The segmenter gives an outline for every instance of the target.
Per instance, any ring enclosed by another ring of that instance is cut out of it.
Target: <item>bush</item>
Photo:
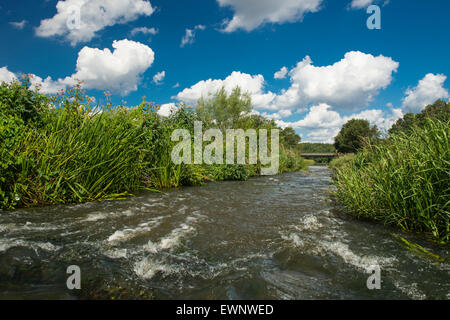
[[[22,119],[8,114],[0,114],[0,208],[8,208],[15,205],[19,199],[14,189],[14,182],[18,173],[21,172],[17,162],[18,154],[18,146],[26,128]]]
[[[0,85],[0,114],[3,116],[8,115],[22,119],[25,124],[31,122],[37,125],[41,125],[42,117],[42,113],[49,108],[49,100],[47,97],[29,89],[30,85],[29,77],[25,77],[23,82],[15,81],[10,83],[2,82]]]

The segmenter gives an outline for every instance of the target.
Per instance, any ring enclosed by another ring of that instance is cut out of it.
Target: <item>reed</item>
[[[449,182],[450,178],[449,131],[449,122],[435,119],[428,119],[426,125],[422,128],[415,127],[410,134],[400,133],[382,143],[369,145],[351,161],[337,170],[335,178],[335,196],[348,210],[352,214],[357,217],[370,219],[398,227],[406,231],[414,231],[427,234],[437,241],[448,244],[450,235],[449,226],[450,214],[449,210],[450,196]]]
[[[141,190],[160,190],[166,188],[174,188],[184,185],[202,185],[205,181],[244,180],[259,174],[260,165],[177,165],[172,162],[171,151],[175,143],[171,141],[171,134],[176,129],[183,128],[193,132],[194,122],[199,118],[191,108],[183,108],[175,114],[167,118],[158,116],[156,107],[145,102],[135,108],[117,107],[113,108],[108,99],[105,107],[93,106],[79,86],[65,93],[51,99],[30,91],[27,85],[2,83],[0,90],[0,209],[10,209],[22,207],[109,200],[127,197]],[[281,159],[280,172],[297,170],[306,168],[304,161],[297,153],[286,148],[281,148]],[[27,105],[18,107],[17,101],[26,101]],[[16,101],[9,97],[22,97]]]

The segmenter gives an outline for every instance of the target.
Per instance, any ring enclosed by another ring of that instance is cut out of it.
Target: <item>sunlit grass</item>
[[[450,194],[449,183],[450,179],[449,136],[449,122],[430,119],[424,129],[415,128],[410,135],[402,133],[393,137],[387,142],[374,145],[370,145],[347,164],[340,167],[337,171],[335,182],[337,189],[335,196],[355,217],[368,218],[409,231],[416,231],[430,234],[433,238],[444,243],[449,243],[450,232],[449,227],[450,214],[449,210]]]

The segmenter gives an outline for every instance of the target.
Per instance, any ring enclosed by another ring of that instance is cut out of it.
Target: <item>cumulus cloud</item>
[[[322,0],[280,0],[276,1],[270,0],[217,0],[220,6],[225,7],[230,7],[234,12],[233,19],[225,21],[223,32],[233,32],[240,29],[251,31],[266,23],[280,23],[301,21],[304,15],[309,12],[315,12],[319,11]]]
[[[182,39],[180,47],[184,48],[187,44],[191,44],[194,43],[195,39],[196,31],[199,30],[205,30],[206,28],[206,27],[202,25],[198,25],[191,29],[186,29],[184,37]]]
[[[85,46],[79,53],[75,73],[63,79],[53,80],[50,76],[44,79],[32,74],[31,81],[32,86],[39,87],[42,93],[54,94],[60,90],[76,84],[77,80],[83,81],[83,89],[109,90],[124,96],[137,89],[141,75],[153,64],[154,58],[154,53],[152,49],[142,43],[126,40],[114,41],[112,46],[115,50],[111,52],[108,48],[102,50]],[[11,81],[16,76],[5,67],[0,69],[0,80]]]
[[[1,68],[0,69],[0,82],[11,82],[17,79],[17,76],[13,73],[8,70],[7,67],[3,67]]]
[[[284,109],[294,108],[311,102],[316,103],[327,103],[335,106],[340,109],[351,110],[360,109],[366,107],[380,91],[388,86],[392,80],[392,74],[397,71],[399,64],[390,58],[381,55],[376,57],[370,54],[366,54],[358,51],[353,51],[345,54],[343,59],[331,65],[319,67],[313,65],[311,58],[308,56],[298,63],[296,67],[289,72],[291,83],[291,87],[281,93],[274,102],[274,107]]]
[[[382,6],[385,6],[390,3],[390,0],[352,0],[352,1],[349,6],[350,9],[358,10],[361,9],[365,9],[369,7],[370,5],[375,4],[379,4],[383,1]]]
[[[152,27],[153,28],[141,27],[137,27],[133,29],[132,28],[131,35],[133,37],[137,35],[138,34],[150,35],[154,35],[158,34],[158,30]]]
[[[39,89],[40,92],[46,94],[56,94],[59,90],[67,88],[65,86],[72,84],[72,80],[68,81],[62,79],[54,80],[50,77],[43,79],[40,77],[33,74],[29,74],[30,78],[31,87],[34,88]],[[0,82],[11,82],[17,80],[20,76],[8,70],[7,67],[2,67],[0,70]]]
[[[266,108],[272,102],[276,95],[270,91],[266,93],[264,91],[265,81],[263,75],[254,75],[254,76],[236,71],[235,70],[232,74],[223,80],[219,79],[210,79],[198,82],[197,84],[185,89],[175,97],[177,100],[193,105],[202,97],[206,98],[213,95],[223,87],[229,93],[238,86],[245,92],[248,92],[251,96],[253,104],[256,108]]]
[[[358,9],[367,8],[368,6],[372,4],[373,0],[352,0],[351,4],[351,8],[354,9]]]
[[[83,42],[89,41],[95,36],[97,32],[107,27],[117,24],[123,24],[135,20],[141,16],[149,16],[155,11],[149,1],[141,0],[127,0],[115,1],[93,0],[65,0],[63,1],[58,1],[56,5],[57,13],[51,18],[42,20],[40,24],[36,29],[36,34],[41,37],[51,37],[56,36],[65,37],[73,45]]]
[[[161,71],[163,72],[158,72],[158,73],[154,75],[153,80],[154,83],[158,85],[164,80],[166,73],[165,71]]]
[[[288,73],[288,69],[286,67],[282,67],[281,69],[274,74],[274,79],[282,79],[286,78],[286,77]]]
[[[448,90],[443,87],[444,83],[448,77],[442,74],[436,74],[428,73],[423,79],[419,81],[418,85],[411,89],[410,87],[406,92],[406,96],[403,100],[402,108],[406,111],[415,112],[419,112],[427,106],[427,105],[432,104],[437,100],[442,98],[446,99],[449,98],[449,94]]]
[[[77,82],[70,78],[54,80],[50,77],[43,79],[41,77],[34,75],[32,75],[30,80],[31,84],[31,86],[37,89],[42,93],[47,94],[55,94],[58,92],[67,88],[67,86],[71,86],[75,84]]]
[[[133,91],[137,90],[141,75],[154,63],[154,51],[149,47],[141,43],[125,39],[118,41],[114,41],[112,45],[114,52],[107,48],[102,50],[85,46],[79,53],[76,68],[77,71],[69,79],[77,79],[83,81],[83,87],[87,89],[110,90],[121,94],[124,96]]]
[[[164,104],[160,106],[159,110],[157,112],[158,115],[165,117],[169,117],[170,115],[178,110],[178,108],[175,103],[167,103],[169,104]]]
[[[19,22],[10,22],[9,24],[15,28],[20,30],[24,29],[24,28],[27,23],[27,21],[25,20],[23,20]]]
[[[268,110],[277,113],[279,118],[283,118],[282,110],[295,110],[302,113],[308,105],[324,103],[331,105],[337,110],[352,111],[364,109],[382,89],[386,88],[391,83],[393,74],[397,69],[399,64],[390,58],[381,55],[377,57],[356,51],[346,53],[342,60],[331,65],[325,66],[314,66],[309,56],[305,58],[294,68],[288,72],[291,84],[288,88],[283,90],[278,94],[266,90],[263,75],[252,75],[235,71],[225,79],[210,79],[201,81],[179,93],[175,98],[188,104],[195,104],[199,98],[215,94],[223,85],[228,92],[237,86],[250,93],[254,107],[261,110]],[[283,68],[277,76],[280,77],[288,70]]]
[[[397,120],[403,116],[401,109],[391,109],[390,112],[379,110],[377,109],[367,110],[347,116],[343,116],[339,113],[333,110],[332,106],[322,103],[311,107],[307,115],[301,120],[294,122],[286,122],[281,120],[275,121],[278,125],[284,128],[289,126],[295,129],[302,130],[307,132],[303,140],[309,142],[333,143],[333,139],[339,132],[342,126],[348,121],[352,119],[362,119],[367,120],[373,125],[377,125],[377,127],[383,131],[387,131]]]

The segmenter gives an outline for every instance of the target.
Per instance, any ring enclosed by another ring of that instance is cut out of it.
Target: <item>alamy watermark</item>
[[[370,5],[367,9],[367,14],[371,14],[371,16],[367,19],[367,23],[366,24],[368,29],[371,30],[375,30],[373,29],[380,30],[381,28],[381,10],[379,6],[375,5]]]
[[[71,275],[67,278],[66,285],[69,290],[73,290],[75,289],[80,290],[81,288],[81,271],[80,267],[75,265],[70,265],[67,269],[66,273]]]
[[[76,30],[81,29],[81,6],[71,5],[66,9],[67,11],[67,16],[66,25],[69,31],[70,30]]]
[[[171,153],[171,158],[174,164],[225,164],[239,164],[243,165],[248,164],[256,165],[259,161],[263,167],[261,169],[261,175],[274,175],[278,173],[279,165],[279,129],[270,129],[270,151],[269,148],[268,138],[269,132],[265,129],[249,129],[245,131],[242,129],[230,129],[226,130],[225,137],[226,160],[224,162],[224,135],[220,129],[209,129],[203,133],[202,122],[196,121],[194,125],[194,157],[192,157],[192,138],[188,129],[178,129],[173,132],[171,138],[173,142],[179,142],[173,149]],[[204,142],[211,142],[204,147]],[[246,155],[248,146],[248,160]]]
[[[369,266],[366,270],[367,273],[372,274],[368,277],[367,282],[367,288],[370,290],[380,290],[381,288],[381,269],[379,265],[372,265],[374,266]]]

